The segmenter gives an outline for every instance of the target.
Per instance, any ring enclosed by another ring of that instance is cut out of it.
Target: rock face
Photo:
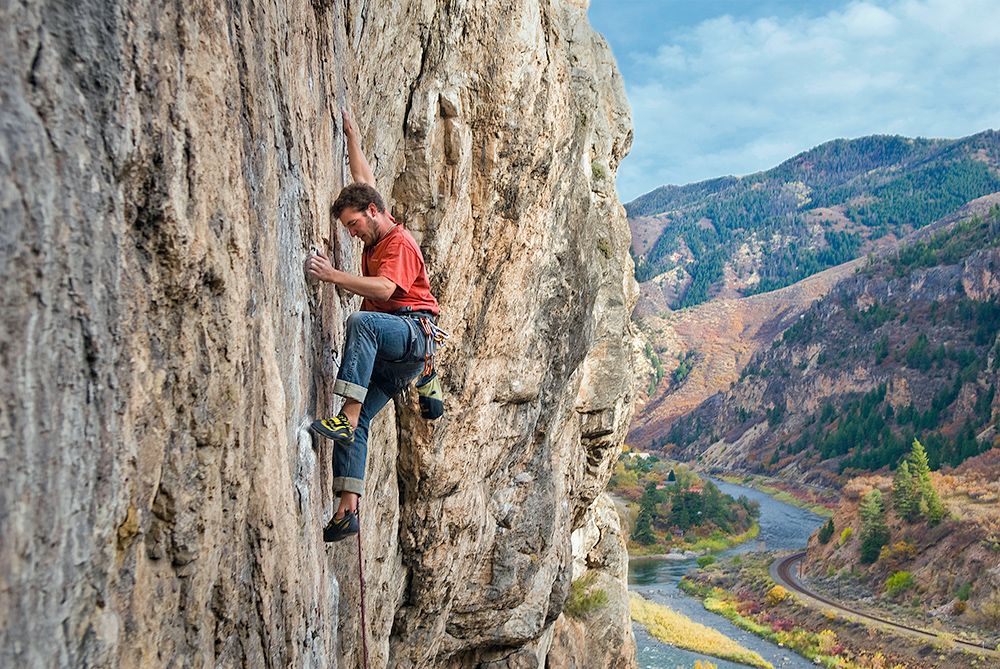
[[[360,666],[362,657],[357,544],[323,545],[320,529],[332,511],[330,446],[303,431],[313,417],[339,408],[331,390],[346,316],[358,307],[357,297],[306,281],[301,265],[312,244],[326,245],[339,267],[357,269],[361,249],[329,219],[328,206],[347,177],[338,107],[350,104],[381,188],[422,246],[451,339],[439,356],[448,413],[435,424],[421,421],[410,396],[383,412],[373,430],[361,516],[369,667],[518,667],[543,665],[572,577],[571,540],[610,474],[632,411],[629,314],[636,298],[625,217],[612,178],[631,141],[629,111],[610,50],[586,22],[586,3],[553,0],[381,3],[295,0],[277,3],[11,2],[0,12],[0,309],[0,666]]]
[[[587,512],[584,526],[573,533],[574,559],[573,580],[584,579],[581,583],[590,583],[590,592],[603,591],[609,600],[607,605],[583,613],[581,618],[574,618],[563,615],[557,620],[554,630],[553,647],[548,656],[547,669],[627,669],[636,665],[635,640],[631,630],[630,603],[627,587],[628,554],[614,502],[606,495],[601,495]]]

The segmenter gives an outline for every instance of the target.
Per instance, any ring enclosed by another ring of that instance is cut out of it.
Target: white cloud
[[[931,137],[957,137],[1000,126],[1000,3],[995,0],[870,0],[849,2],[817,19],[798,15],[738,20],[726,15],[671,32],[654,53],[627,56],[635,60],[641,79],[626,82],[636,130],[632,153],[619,170],[619,189],[625,201],[665,183],[686,183],[720,175],[748,173],[773,166],[796,153],[831,139],[881,133]]]
[[[847,33],[855,37],[866,38],[889,37],[899,28],[901,21],[884,9],[867,3],[862,2],[849,7],[840,19]]]

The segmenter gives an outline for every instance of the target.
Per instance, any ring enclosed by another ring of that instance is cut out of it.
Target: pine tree
[[[818,539],[821,544],[827,544],[832,537],[835,531],[834,523],[832,518],[830,518],[827,523],[819,530]]]
[[[881,491],[876,488],[867,493],[863,498],[859,510],[863,528],[871,525],[879,521],[884,522],[884,505]]]
[[[898,517],[911,521],[915,519],[917,511],[916,487],[908,462],[904,459],[898,466],[894,475],[892,491],[892,503],[894,511]]]
[[[935,525],[940,522],[944,515],[944,507],[936,490],[932,484],[928,460],[925,449],[919,441],[915,439],[913,445],[910,456],[910,466],[916,485],[917,504],[920,515],[928,519],[931,525]]]
[[[926,451],[918,439],[914,439],[909,458],[911,473],[917,480],[918,484],[918,488],[930,482],[930,478],[929,461],[926,454]]]
[[[871,563],[877,561],[881,547],[889,542],[891,535],[885,521],[885,514],[882,494],[878,489],[874,489],[863,497],[859,511],[862,521],[862,544],[860,552],[860,558],[862,563]]]
[[[632,539],[637,542],[644,545],[650,545],[656,542],[656,538],[651,525],[651,517],[646,509],[642,509],[639,513],[636,522],[635,529],[632,534]]]

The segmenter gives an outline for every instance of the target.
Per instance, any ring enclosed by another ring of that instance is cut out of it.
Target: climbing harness
[[[362,563],[361,533],[360,528],[357,534],[358,542],[358,558],[359,580],[360,587],[362,640],[363,658],[363,668],[367,669],[368,665],[368,658],[366,640],[366,623],[363,572]],[[356,511],[358,518],[360,527],[360,504]]]
[[[416,321],[426,339],[424,368],[415,385],[418,392],[418,399],[422,417],[431,420],[438,418],[444,413],[443,390],[440,380],[435,371],[435,353],[438,346],[451,336],[434,323],[434,315],[431,311],[415,310],[410,307],[404,307],[393,314]]]

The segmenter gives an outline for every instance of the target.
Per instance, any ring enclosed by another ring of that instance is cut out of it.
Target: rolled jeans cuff
[[[334,477],[333,488],[335,495],[340,496],[340,492],[350,492],[362,497],[364,490],[364,483],[362,479],[350,477]]]
[[[360,403],[364,403],[368,390],[364,387],[341,379],[337,379],[334,385],[333,392],[338,395],[354,400]]]

